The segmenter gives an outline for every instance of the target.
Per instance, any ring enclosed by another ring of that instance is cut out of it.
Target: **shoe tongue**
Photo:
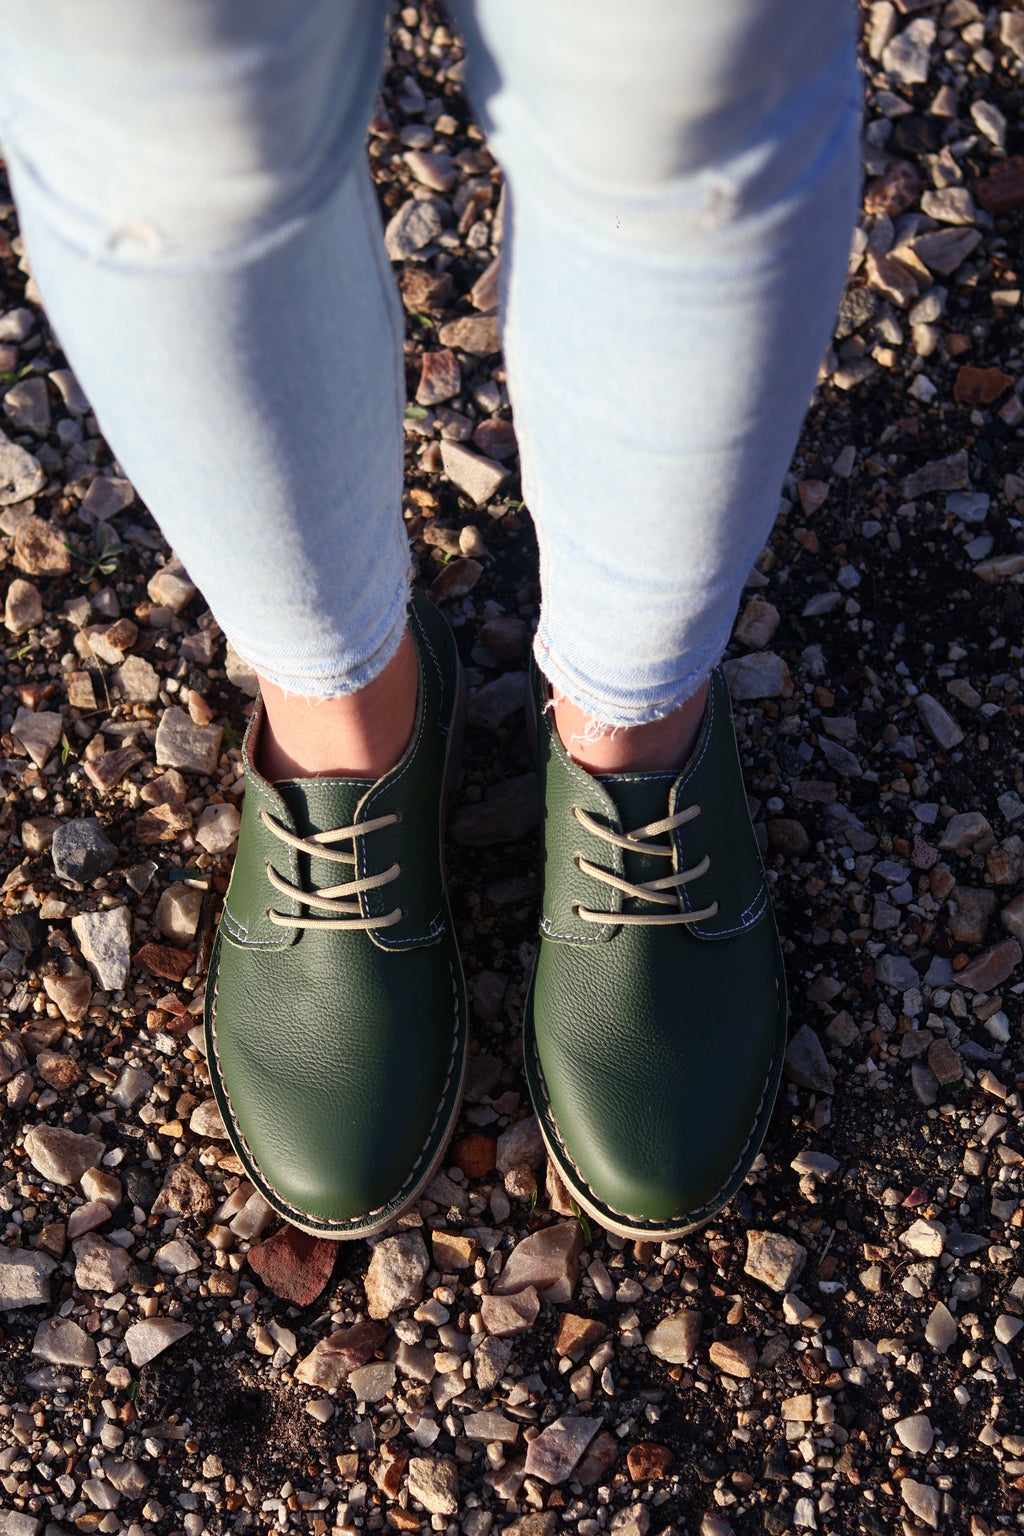
[[[373,783],[371,779],[311,777],[278,782],[275,786],[293,817],[297,834],[303,837],[353,824],[359,802]]]
[[[667,816],[669,791],[676,775],[667,773],[601,775],[599,781],[613,800],[619,813],[624,834],[634,833],[644,826],[663,820]],[[624,877],[638,884],[671,874],[671,861],[665,857],[624,851],[622,855]],[[633,898],[624,898],[623,910],[632,913],[663,913],[670,909],[662,904]],[[667,835],[663,834],[648,839],[654,844],[668,845]]]
[[[669,791],[677,775],[670,771],[654,773],[636,774],[631,773],[599,775],[598,780],[612,799],[620,815],[623,833],[629,834],[644,826],[666,819],[668,812]]]

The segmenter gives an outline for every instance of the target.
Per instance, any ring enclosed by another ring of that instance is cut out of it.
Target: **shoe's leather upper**
[[[409,621],[419,656],[420,688],[413,738],[399,765],[376,783],[341,778],[300,779],[274,787],[261,777],[252,760],[260,721],[257,710],[244,747],[246,791],[238,853],[207,984],[207,1036],[212,1082],[232,1140],[258,1187],[282,1213],[301,1226],[338,1235],[376,1228],[411,1199],[443,1147],[457,1107],[466,1051],[466,1013],[462,977],[440,866],[440,818],[446,759],[456,706],[457,663],[448,623],[427,604],[416,602]],[[357,897],[362,916],[373,919],[401,907],[399,922],[367,931],[279,925],[267,915],[315,918],[319,909],[281,893],[267,878],[267,865],[305,894],[399,866],[395,880]],[[395,815],[398,821],[352,837],[353,867],[288,846],[268,827],[259,812],[299,838]]]
[[[540,943],[526,1026],[527,1069],[545,1130],[568,1181],[621,1224],[638,1230],[692,1225],[734,1193],[755,1156],[775,1093],[785,1038],[785,995],[774,919],[744,794],[724,679],[713,676],[702,734],[687,766],[680,775],[638,774],[596,780],[568,758],[547,715],[540,720],[539,747],[544,796],[545,883]],[[718,906],[713,917],[664,926],[628,926],[613,920],[618,912],[664,914],[666,907],[618,892],[577,867],[579,857],[637,884],[698,867],[707,855],[709,868],[680,888],[681,914]],[[618,849],[590,831],[573,812],[574,805],[624,835],[695,805],[701,813],[661,838],[671,858]],[[578,908],[610,912],[605,925],[579,918]]]

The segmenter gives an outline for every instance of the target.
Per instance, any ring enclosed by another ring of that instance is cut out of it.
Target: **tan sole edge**
[[[678,1227],[667,1227],[663,1229],[630,1226],[614,1220],[595,1205],[592,1200],[567,1173],[562,1161],[553,1148],[542,1122],[539,1122],[543,1141],[555,1171],[571,1197],[589,1217],[593,1219],[603,1230],[634,1240],[667,1240],[687,1236],[703,1227],[729,1205],[728,1200],[717,1210],[695,1222]]]

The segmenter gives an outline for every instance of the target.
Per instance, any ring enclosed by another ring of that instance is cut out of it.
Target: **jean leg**
[[[402,322],[362,152],[382,60],[384,5],[378,0],[37,0],[0,0],[0,128],[33,272],[59,337],[117,456],[239,651],[273,682],[306,695],[343,694],[367,683],[395,653],[405,621],[408,555],[401,519]]]
[[[767,535],[840,294],[856,205],[859,107],[852,5],[849,0],[642,0],[625,8],[616,0],[455,0],[470,48],[469,86],[509,183],[512,214],[506,226],[504,342],[527,498],[539,530],[543,606],[536,655],[549,680],[586,712],[611,725],[636,725],[669,713],[696,690],[726,645],[745,578]]]

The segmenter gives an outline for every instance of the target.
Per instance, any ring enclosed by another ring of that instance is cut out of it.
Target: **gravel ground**
[[[456,909],[477,1026],[470,1089],[448,1163],[417,1211],[376,1247],[319,1243],[280,1228],[243,1178],[211,1104],[200,1029],[204,969],[230,867],[241,787],[238,744],[253,686],[108,452],[40,311],[9,202],[2,209],[0,560],[5,570],[7,676],[0,694],[0,1015],[0,1536],[61,1532],[400,1531],[634,1536],[1012,1530],[1024,1525],[1024,1414],[1017,1380],[1024,1315],[1020,1002],[1024,986],[1024,803],[1018,738],[1024,533],[1021,374],[1024,10],[886,0],[865,7],[865,201],[844,304],[768,546],[751,575],[729,659],[744,765],[787,951],[794,1028],[784,1088],[762,1155],[735,1205],[687,1242],[625,1244],[578,1219],[548,1176],[520,1070],[519,1024],[536,923],[537,818],[522,716],[525,659],[539,591],[492,311],[502,215],[500,176],[461,98],[461,51],[433,3],[400,12],[371,157],[408,314],[407,517],[417,571],[454,623],[474,692],[451,846]]]

